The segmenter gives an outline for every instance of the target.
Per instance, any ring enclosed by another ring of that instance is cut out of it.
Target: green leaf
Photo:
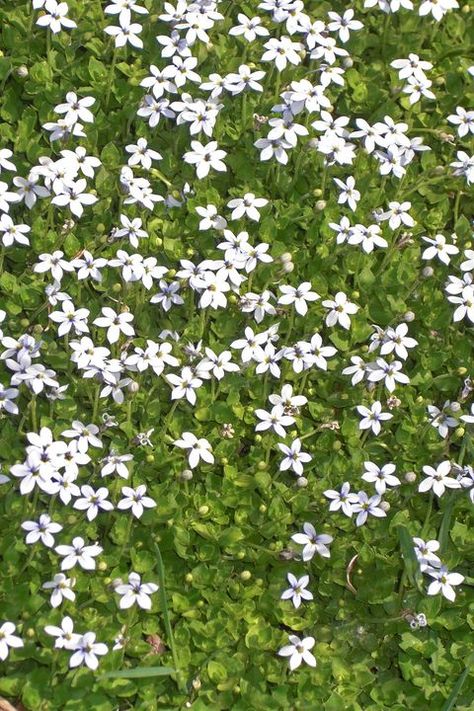
[[[107,679],[120,678],[130,679],[137,678],[148,678],[162,676],[167,676],[176,672],[174,668],[162,666],[160,667],[138,667],[131,669],[123,669],[104,673],[99,677],[99,681]]]
[[[400,546],[404,563],[405,569],[408,579],[413,586],[419,587],[421,583],[421,576],[419,568],[419,564],[414,549],[412,538],[407,528],[399,524],[398,529]]]

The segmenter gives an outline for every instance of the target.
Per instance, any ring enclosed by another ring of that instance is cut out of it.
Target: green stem
[[[111,63],[108,77],[107,90],[105,102],[105,112],[107,113],[109,106],[109,104],[113,83],[115,67],[117,59],[117,47],[114,47],[112,61]]]

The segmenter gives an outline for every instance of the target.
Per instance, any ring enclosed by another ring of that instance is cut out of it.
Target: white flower
[[[172,400],[181,399],[185,397],[190,404],[194,405],[196,402],[196,395],[195,390],[201,386],[203,381],[195,376],[193,370],[187,366],[182,369],[181,375],[171,374],[165,376],[169,384],[173,386],[171,397]]]
[[[261,208],[268,204],[268,200],[264,198],[258,198],[252,193],[246,193],[243,198],[237,198],[230,200],[227,204],[228,208],[232,209],[231,219],[234,220],[240,219],[244,215],[257,222],[260,220],[259,208]]]
[[[44,7],[47,14],[40,16],[36,22],[37,25],[45,27],[49,27],[51,31],[55,34],[59,33],[63,27],[70,29],[77,27],[76,23],[66,17],[68,10],[67,2],[61,2],[59,3],[55,0],[46,0]]]
[[[304,545],[302,553],[302,560],[306,562],[312,559],[316,553],[326,558],[330,558],[330,551],[328,546],[333,540],[332,536],[325,534],[317,534],[314,527],[311,523],[307,522],[303,524],[303,533],[296,533],[291,537],[294,542],[300,545]]]
[[[449,476],[452,470],[452,465],[449,460],[445,460],[438,465],[436,469],[430,466],[423,466],[423,471],[426,477],[419,485],[418,490],[420,492],[424,492],[432,490],[436,496],[441,497],[445,492],[446,488],[461,488],[461,485],[459,481]]]
[[[330,310],[326,316],[326,325],[332,327],[338,323],[347,330],[350,329],[351,323],[349,315],[355,314],[359,308],[357,305],[347,300],[347,295],[342,292],[337,292],[333,300],[324,300],[321,305]]]
[[[373,434],[378,435],[381,430],[380,422],[391,419],[394,415],[382,412],[382,406],[380,401],[376,401],[371,405],[370,409],[364,406],[357,406],[356,409],[362,417],[362,419],[359,424],[360,430],[372,429]]]
[[[107,645],[103,643],[99,643],[95,642],[96,636],[94,632],[87,632],[79,638],[74,648],[75,649],[74,653],[71,657],[69,663],[70,668],[73,668],[83,664],[92,670],[96,670],[98,666],[99,662],[97,655],[101,656],[107,653],[108,649]]]
[[[456,595],[453,587],[461,584],[464,580],[464,576],[458,573],[450,573],[444,565],[439,568],[433,568],[431,567],[426,570],[426,573],[435,579],[430,584],[427,590],[427,595],[435,595],[441,592],[444,597],[450,601],[454,602]]]
[[[408,376],[400,372],[403,364],[399,361],[386,362],[384,358],[377,358],[376,362],[370,366],[367,377],[370,382],[378,382],[383,380],[386,388],[390,393],[394,391],[397,383],[408,384],[409,380]]]
[[[332,490],[327,490],[323,492],[325,497],[331,499],[329,510],[334,511],[341,509],[344,514],[349,517],[352,517],[353,511],[353,505],[359,501],[358,496],[354,493],[350,493],[350,485],[348,482],[344,482],[340,491]]]
[[[214,458],[211,446],[208,440],[204,438],[199,439],[192,433],[188,432],[184,432],[179,439],[174,442],[174,445],[180,448],[188,450],[188,463],[191,468],[195,468],[199,463],[200,459],[210,464],[214,463]]]
[[[302,639],[295,635],[289,635],[289,640],[290,644],[283,647],[278,651],[278,655],[286,657],[290,657],[289,662],[290,671],[292,671],[299,667],[303,661],[311,667],[315,667],[317,662],[310,650],[314,647],[315,641],[314,637],[306,637]]]
[[[451,262],[451,255],[459,254],[459,250],[455,245],[447,243],[445,235],[440,234],[436,234],[433,239],[423,236],[422,239],[429,244],[432,245],[423,251],[422,255],[422,259],[430,259],[437,258],[442,262],[447,265]]]
[[[95,519],[100,510],[107,511],[113,510],[113,504],[107,500],[109,493],[107,487],[101,487],[95,490],[88,485],[83,485],[81,488],[81,497],[76,499],[73,506],[76,509],[87,511],[86,515],[88,520],[91,521]]]
[[[451,114],[447,119],[449,122],[457,126],[458,133],[459,137],[465,137],[469,132],[474,133],[474,111],[467,111],[463,108],[458,106],[456,109],[456,114]]]
[[[0,626],[0,660],[5,661],[9,654],[9,648],[19,648],[24,646],[23,642],[20,637],[13,634],[17,627],[11,622],[7,621]]]
[[[278,298],[278,303],[286,305],[294,304],[296,312],[304,317],[308,310],[307,302],[311,302],[319,299],[320,297],[317,293],[311,290],[311,282],[304,282],[297,288],[287,285],[283,285],[279,287],[283,295]]]
[[[135,332],[130,323],[134,318],[133,314],[127,312],[123,312],[119,314],[109,307],[103,307],[102,312],[103,316],[96,318],[93,322],[93,324],[101,327],[107,328],[107,338],[110,344],[117,342],[121,333],[129,337],[134,336]]]
[[[60,627],[49,625],[44,628],[45,632],[51,636],[56,637],[55,644],[55,649],[66,649],[71,650],[75,649],[77,644],[81,638],[81,635],[74,633],[74,623],[70,616],[65,616],[62,621]]]
[[[313,594],[305,588],[309,582],[309,576],[305,575],[298,579],[291,573],[287,573],[287,577],[290,587],[281,594],[281,599],[286,600],[291,599],[295,608],[299,608],[302,600],[313,600]]]
[[[202,218],[199,224],[199,229],[202,230],[210,230],[208,229],[222,230],[226,228],[227,222],[222,216],[218,215],[216,205],[209,204],[205,207],[196,206],[195,210],[200,217]]]
[[[257,432],[272,429],[279,436],[283,438],[287,435],[284,428],[294,424],[295,420],[293,416],[286,414],[284,407],[281,405],[274,405],[270,413],[262,409],[255,410],[255,414],[261,421],[256,425],[255,429]]]
[[[235,36],[241,35],[250,43],[254,42],[257,36],[267,36],[269,33],[265,27],[261,25],[261,18],[257,17],[249,18],[243,13],[238,13],[237,17],[240,24],[233,27],[229,30],[229,34]]]
[[[95,102],[95,98],[90,95],[79,100],[75,92],[70,91],[66,95],[66,102],[55,107],[55,112],[61,114],[65,114],[64,119],[67,123],[73,124],[80,120],[86,123],[91,123],[95,120],[92,113],[89,109]],[[61,151],[61,155],[72,160],[76,164],[85,157],[86,152],[84,147],[78,147],[75,152],[68,150]],[[101,164],[100,160],[94,158],[93,161],[96,162],[95,168]],[[94,177],[93,173],[90,177]]]
[[[56,543],[52,534],[58,533],[63,527],[59,524],[53,522],[48,514],[41,514],[38,521],[27,521],[22,524],[22,528],[28,532],[25,541],[28,545],[34,543],[40,540],[46,546],[51,548]]]
[[[119,14],[119,20],[120,26],[108,26],[104,28],[104,31],[115,38],[115,47],[123,47],[128,43],[137,48],[142,49],[143,47],[143,42],[137,35],[142,31],[142,27],[139,23],[130,23],[130,15]]]
[[[422,539],[417,537],[413,537],[414,549],[421,571],[424,572],[429,567],[441,567],[441,560],[435,553],[440,547],[438,540],[430,540],[426,542]]]
[[[55,575],[52,581],[45,582],[42,586],[43,589],[52,590],[50,598],[50,603],[53,608],[57,608],[61,603],[64,598],[73,602],[75,599],[75,594],[72,588],[76,582],[74,578],[68,578],[62,573],[60,573]]]
[[[158,590],[159,585],[152,583],[142,583],[140,574],[133,572],[128,575],[128,584],[122,584],[115,587],[115,592],[122,596],[119,603],[120,609],[127,609],[136,604],[141,608],[147,610],[151,609],[152,603],[149,596]]]
[[[59,324],[58,331],[57,330],[58,336],[63,336],[69,333],[73,327],[74,329],[75,335],[90,332],[87,324],[87,319],[90,313],[88,309],[82,308],[76,309],[73,303],[68,300],[64,300],[61,305],[62,311],[57,311],[50,313],[49,318],[54,322]]]
[[[121,478],[128,479],[129,473],[125,462],[133,461],[133,455],[129,454],[119,455],[115,453],[112,453],[103,460],[105,463],[101,470],[101,476],[104,477],[114,473],[117,473]]]
[[[118,502],[117,507],[120,510],[126,510],[131,508],[133,515],[137,518],[141,517],[145,508],[151,508],[156,506],[156,502],[150,497],[145,495],[147,489],[145,485],[140,485],[134,489],[129,487],[122,487],[121,491],[124,498]]]
[[[272,38],[265,43],[263,47],[267,50],[261,57],[261,61],[273,61],[280,72],[285,69],[288,62],[297,65],[302,61],[300,53],[304,51],[304,46],[298,42],[293,42],[288,36],[284,36],[279,39]]]
[[[358,513],[356,521],[356,525],[359,526],[363,525],[367,520],[369,514],[378,517],[386,517],[386,512],[381,508],[379,506],[381,499],[380,495],[375,495],[369,498],[365,492],[361,491],[358,494],[358,502],[353,504],[353,512]]]
[[[192,151],[186,152],[183,157],[185,162],[196,165],[196,174],[199,179],[206,177],[209,174],[210,168],[221,172],[227,170],[225,165],[222,160],[227,154],[225,151],[218,149],[216,141],[212,141],[205,145],[194,139],[191,143]]]
[[[59,545],[54,549],[60,556],[64,556],[61,565],[61,570],[69,570],[78,563],[84,570],[95,570],[96,564],[94,558],[102,552],[103,548],[97,544],[86,546],[83,537],[75,537],[72,542],[72,546],[64,545]]]
[[[361,196],[359,191],[355,189],[355,180],[353,176],[349,176],[344,184],[342,180],[335,178],[333,179],[337,186],[339,187],[340,191],[338,198],[338,203],[343,204],[347,203],[352,212],[356,210],[358,201],[359,201]]]
[[[391,463],[384,465],[380,468],[375,463],[368,461],[364,462],[365,471],[362,476],[362,479],[370,483],[374,483],[376,491],[379,495],[384,495],[387,486],[397,486],[401,484],[400,480],[395,476],[393,475],[396,469],[395,465]]]
[[[25,236],[30,231],[30,227],[25,224],[19,224],[15,225],[9,214],[3,213],[0,217],[0,232],[2,232],[2,244],[7,247],[15,243],[26,245],[30,245],[29,238]]]
[[[389,220],[389,227],[394,230],[400,227],[402,223],[409,227],[413,227],[416,223],[408,213],[411,207],[411,202],[407,201],[400,203],[396,201],[393,201],[388,203],[389,210],[380,214],[380,220]]]
[[[280,469],[282,472],[291,468],[297,476],[302,476],[303,472],[303,464],[312,460],[312,457],[308,453],[301,451],[301,440],[298,438],[292,442],[290,446],[278,442],[278,448],[286,455],[280,464]]]

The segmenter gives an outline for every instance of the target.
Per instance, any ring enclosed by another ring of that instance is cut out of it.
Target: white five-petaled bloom
[[[353,509],[354,513],[358,513],[356,520],[356,525],[359,526],[363,525],[367,520],[369,514],[378,517],[386,517],[386,513],[379,505],[381,502],[381,497],[377,494],[369,498],[365,492],[360,491],[357,498],[357,502],[353,504]]]
[[[72,328],[73,328],[76,335],[89,332],[87,321],[90,311],[85,308],[76,309],[73,303],[68,300],[64,300],[61,305],[62,311],[56,311],[50,314],[49,317],[54,322],[59,324],[57,334],[60,336],[68,335]]]
[[[58,3],[57,0],[46,0],[44,7],[46,14],[39,17],[36,23],[38,26],[49,27],[53,34],[59,33],[63,27],[68,29],[72,29],[77,27],[75,22],[66,17],[68,10],[68,6],[66,2],[62,2]]]
[[[119,22],[120,26],[108,26],[104,28],[104,31],[115,38],[115,47],[123,47],[128,43],[137,48],[142,49],[143,47],[143,42],[138,35],[142,30],[142,26],[137,23],[131,23],[131,18],[130,14],[119,14]]]
[[[387,486],[393,487],[401,484],[400,480],[394,475],[396,469],[395,465],[391,463],[384,465],[380,468],[374,463],[366,460],[364,463],[365,470],[362,479],[375,485],[376,492],[381,496],[385,493]]]
[[[81,496],[75,500],[73,507],[79,510],[85,510],[87,518],[90,521],[94,520],[99,512],[100,511],[110,511],[114,509],[113,504],[109,501],[107,499],[109,493],[107,487],[101,487],[95,490],[89,485],[83,485],[81,488]]]
[[[129,574],[127,584],[121,584],[115,587],[115,592],[122,596],[119,603],[120,609],[127,609],[136,604],[141,608],[147,610],[151,609],[152,603],[149,596],[157,591],[159,586],[154,583],[142,583],[140,575],[135,572]]]
[[[317,553],[323,557],[330,558],[330,551],[328,546],[333,540],[332,536],[325,534],[317,534],[313,525],[306,521],[303,525],[303,533],[296,533],[290,538],[296,543],[304,546],[302,553],[302,560],[306,562],[312,559],[316,553]]]
[[[15,243],[25,245],[30,245],[29,238],[25,235],[30,231],[30,227],[25,224],[14,224],[12,219],[8,214],[4,213],[0,215],[0,232],[3,232],[1,239],[4,246],[9,247]]]
[[[151,508],[156,506],[156,502],[150,497],[146,495],[146,485],[140,485],[134,489],[130,487],[122,487],[121,491],[124,498],[118,502],[117,507],[120,510],[124,510],[131,509],[133,515],[137,518],[141,517],[145,508]]]
[[[371,405],[370,409],[364,406],[357,406],[356,409],[362,417],[358,427],[362,430],[372,429],[373,434],[377,435],[380,433],[381,427],[380,422],[391,419],[394,416],[390,413],[382,412],[382,406],[380,401],[376,401]]]
[[[409,227],[414,227],[415,222],[408,212],[411,207],[411,202],[407,201],[401,203],[396,201],[393,201],[388,203],[389,210],[380,215],[380,220],[388,220],[389,227],[393,230],[397,229],[403,224]]]
[[[329,507],[329,511],[336,511],[341,509],[344,514],[349,517],[352,517],[353,511],[353,505],[359,501],[358,496],[354,493],[350,493],[350,485],[348,482],[344,482],[340,490],[341,491],[333,490],[326,490],[322,494],[331,500]]]
[[[261,421],[256,425],[255,429],[257,432],[272,429],[278,435],[284,438],[286,433],[284,428],[294,424],[295,420],[293,416],[288,415],[283,405],[279,404],[273,406],[270,413],[262,409],[255,410],[255,414]]]
[[[304,316],[308,310],[307,302],[317,301],[321,297],[315,292],[311,291],[311,282],[303,282],[300,286],[296,288],[289,285],[283,285],[279,287],[283,295],[279,297],[278,302],[280,304],[287,305],[294,304],[297,313]]]
[[[461,584],[464,580],[464,576],[458,573],[450,573],[444,565],[439,568],[428,567],[425,572],[434,579],[430,584],[427,590],[427,595],[437,595],[440,591],[445,598],[452,602],[455,600],[456,594],[453,587]]]
[[[45,632],[49,635],[55,637],[55,649],[61,649],[74,650],[81,637],[82,636],[74,632],[74,623],[70,616],[65,616],[62,620],[60,627],[51,625],[44,626]]]
[[[270,33],[265,27],[261,25],[261,17],[256,17],[248,18],[245,14],[239,13],[237,17],[240,24],[233,27],[229,30],[229,34],[236,36],[241,35],[250,43],[254,42],[257,36],[266,36]]]
[[[458,106],[456,109],[456,114],[451,114],[447,119],[451,124],[457,125],[457,129],[459,137],[465,137],[469,132],[474,133],[474,111],[467,111],[463,108]]]
[[[422,239],[432,246],[425,249],[422,254],[422,259],[429,259],[437,258],[442,262],[447,265],[451,262],[451,255],[459,254],[459,249],[453,244],[447,243],[446,237],[440,233],[431,238],[422,236]]]
[[[25,541],[28,544],[32,544],[40,540],[46,546],[51,548],[55,542],[53,534],[57,533],[62,530],[63,527],[59,524],[53,522],[48,514],[41,514],[38,521],[26,521],[22,524],[22,528],[28,532]]]
[[[351,324],[350,317],[358,311],[359,306],[347,300],[347,295],[343,292],[337,292],[333,300],[323,300],[322,305],[329,310],[325,321],[327,326],[332,327],[338,323],[347,330],[350,329]]]
[[[75,594],[72,588],[75,583],[75,578],[68,578],[63,573],[59,573],[54,576],[53,581],[48,581],[43,584],[42,589],[51,590],[50,603],[53,608],[57,608],[61,603],[64,598],[73,602],[75,599]]]
[[[180,375],[172,374],[167,375],[166,378],[168,382],[173,388],[171,395],[171,399],[174,400],[186,398],[190,404],[194,405],[196,402],[196,395],[195,390],[201,386],[203,382],[200,378],[196,377],[193,370],[189,366],[185,366],[182,370]]]
[[[219,149],[216,141],[212,141],[205,145],[195,139],[191,143],[192,151],[186,152],[183,157],[185,162],[196,165],[196,174],[199,179],[206,177],[212,167],[215,171],[225,172],[227,169],[222,159],[228,154],[224,151]]]
[[[179,439],[174,442],[174,445],[183,449],[188,450],[188,463],[191,468],[195,468],[199,463],[200,459],[210,464],[214,463],[214,458],[211,446],[208,440],[204,438],[198,438],[192,433],[188,432],[184,432]]]
[[[347,203],[352,212],[356,210],[358,201],[360,200],[361,194],[355,187],[355,180],[353,176],[349,176],[345,183],[340,179],[334,178],[334,180],[340,191],[338,198],[338,204],[343,204]]]
[[[378,382],[383,380],[386,388],[390,393],[394,391],[397,383],[408,384],[410,378],[401,372],[402,364],[401,362],[396,360],[389,363],[382,358],[377,358],[376,362],[369,367],[367,378],[370,382]]]
[[[315,657],[310,651],[314,646],[316,640],[312,637],[306,637],[302,639],[295,635],[289,635],[289,640],[290,644],[283,646],[278,652],[278,656],[289,657],[289,668],[292,671],[299,667],[303,661],[311,667],[315,667],[317,663]]]
[[[288,446],[282,443],[278,443],[278,448],[286,455],[280,464],[280,469],[282,472],[291,468],[297,476],[301,476],[303,473],[303,464],[312,460],[311,455],[301,450],[301,440],[297,438]]]
[[[118,314],[110,307],[103,307],[102,312],[103,316],[96,318],[93,322],[93,324],[101,327],[107,328],[107,338],[110,344],[117,342],[121,333],[130,337],[135,335],[135,331],[130,322],[133,321],[134,317],[130,312],[125,312]]]
[[[14,634],[16,627],[12,622],[6,621],[0,627],[0,660],[5,661],[9,654],[9,648],[19,648],[24,646],[22,639]]]
[[[132,166],[139,164],[145,169],[150,170],[153,160],[157,161],[162,159],[161,154],[154,150],[148,147],[148,143],[146,139],[142,137],[137,139],[137,144],[130,144],[125,147],[126,151],[131,154],[127,165]]]
[[[106,644],[96,642],[96,634],[93,632],[86,632],[84,635],[80,636],[74,648],[74,652],[70,659],[69,665],[72,669],[84,663],[90,670],[96,670],[99,663],[98,656],[104,655],[108,652],[108,648]]]
[[[273,61],[278,71],[284,70],[289,62],[295,65],[299,64],[302,60],[301,54],[304,50],[304,46],[298,42],[293,42],[288,36],[284,36],[279,39],[273,37],[265,43],[263,47],[267,50],[261,57],[261,61]]]
[[[268,200],[264,198],[258,198],[252,193],[246,193],[243,198],[237,198],[230,200],[227,204],[228,208],[232,209],[231,219],[235,220],[239,219],[245,215],[254,221],[258,222],[260,218],[259,208],[261,208],[268,204]]]
[[[424,480],[420,482],[418,489],[419,492],[425,492],[432,490],[436,496],[441,497],[445,492],[446,488],[461,488],[460,482],[456,479],[449,476],[452,470],[452,465],[449,460],[445,460],[438,465],[436,469],[430,466],[423,466],[423,471],[426,476]]]
[[[84,211],[84,205],[90,205],[95,204],[99,199],[91,193],[84,192],[87,185],[85,178],[80,178],[79,180],[61,184],[57,190],[57,194],[52,199],[50,203],[62,207],[69,206],[72,213],[76,216],[80,218]]]
[[[309,583],[309,576],[305,575],[298,579],[291,573],[287,573],[287,577],[290,587],[281,593],[281,599],[286,600],[291,599],[295,608],[299,608],[302,600],[313,600],[313,594],[308,590],[306,588]]]
[[[416,555],[421,571],[423,572],[427,570],[427,568],[435,566],[440,568],[441,564],[441,559],[434,553],[440,549],[440,543],[436,540],[430,540],[425,542],[422,538],[414,537],[413,539],[415,555]]]
[[[83,537],[75,537],[72,542],[72,545],[62,545],[56,546],[55,550],[60,556],[64,556],[61,565],[61,570],[68,570],[72,568],[78,563],[84,570],[94,570],[96,567],[95,557],[99,555],[104,549],[97,544],[86,546]]]

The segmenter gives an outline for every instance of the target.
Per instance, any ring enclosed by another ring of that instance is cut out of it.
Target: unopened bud
[[[193,476],[192,470],[186,469],[180,473],[179,478],[183,481],[188,481],[192,480]]]
[[[429,278],[433,276],[434,272],[433,268],[431,266],[427,266],[422,269],[422,274],[423,278]]]
[[[130,393],[134,394],[138,392],[140,388],[139,383],[135,381],[132,380],[128,385],[127,388]]]
[[[408,322],[410,322],[414,321],[415,317],[415,313],[412,311],[407,311],[404,315],[404,320]]]
[[[26,78],[28,75],[28,69],[25,65],[21,65],[16,69],[16,73],[19,78]]]
[[[345,69],[348,69],[352,67],[353,65],[353,61],[351,57],[344,57],[342,61],[342,64]]]
[[[251,579],[251,572],[247,570],[245,570],[241,572],[240,576],[241,580],[245,582]]]
[[[280,260],[283,264],[287,262],[291,262],[292,261],[292,257],[291,253],[287,252],[285,252],[280,256]]]
[[[408,472],[404,475],[404,477],[405,481],[408,483],[414,483],[416,480],[416,473],[412,471]]]
[[[390,509],[390,503],[387,501],[382,501],[379,505],[379,506],[384,512],[388,512]]]
[[[296,484],[298,488],[306,488],[308,484],[308,482],[307,478],[301,476],[297,478],[296,483]]]
[[[324,200],[318,200],[315,204],[315,209],[318,211],[323,211],[326,207],[326,201]]]
[[[283,269],[285,273],[291,273],[294,269],[294,263],[292,262],[285,262],[283,265]]]

